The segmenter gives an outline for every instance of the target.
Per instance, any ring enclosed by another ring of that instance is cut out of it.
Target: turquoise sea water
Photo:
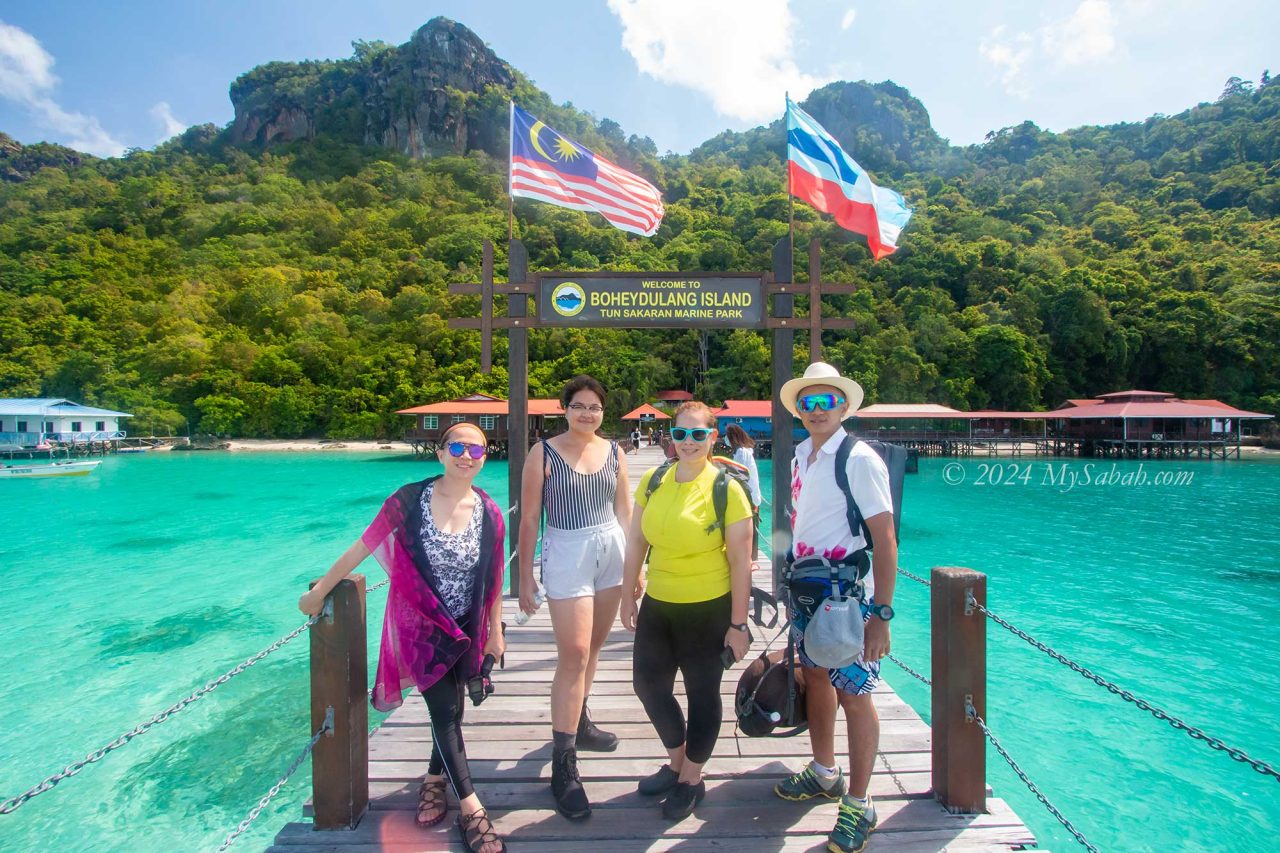
[[[295,599],[360,532],[386,495],[401,483],[433,473],[438,465],[393,458],[314,454],[172,455],[110,458],[89,478],[0,483],[0,578],[6,584],[0,638],[5,660],[0,687],[0,798],[6,799],[148,718],[302,623]],[[1280,499],[1280,463],[1274,460],[1143,464],[1147,485],[1096,482],[1112,463],[1093,463],[1089,484],[1067,489],[1045,461],[927,460],[907,479],[902,563],[919,574],[934,565],[963,565],[988,572],[991,609],[1107,678],[1273,765],[1280,764],[1277,626],[1280,622],[1280,535],[1273,521]],[[1130,706],[990,624],[988,718],[992,729],[1056,805],[1102,850],[1271,850],[1280,828],[1280,785]],[[0,821],[0,850],[211,850],[241,820],[297,753],[308,736],[306,640],[303,636],[188,709]],[[903,578],[896,600],[895,651],[907,662],[928,673],[927,591]],[[1054,851],[1076,845],[992,752],[989,781]],[[244,849],[261,849],[284,822],[298,817],[310,783],[306,764],[242,839]],[[928,718],[928,695],[924,687],[887,664],[889,681]],[[505,467],[491,462],[481,483],[506,506]],[[385,592],[370,595],[371,654],[375,652]],[[1155,485],[1157,473],[1190,472],[1191,483]],[[1056,462],[1083,479],[1087,461]],[[1118,463],[1117,472],[1139,475],[1138,463]]]

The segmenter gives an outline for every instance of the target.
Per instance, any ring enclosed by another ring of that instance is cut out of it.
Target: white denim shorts
[[[572,530],[565,530],[547,526],[544,531],[542,543],[542,582],[549,599],[568,599],[594,595],[598,592],[622,585],[625,536],[619,523],[615,520],[605,524]]]

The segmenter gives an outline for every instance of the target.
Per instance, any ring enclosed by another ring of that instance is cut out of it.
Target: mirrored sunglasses
[[[449,442],[447,446],[448,453],[455,458],[461,458],[465,452],[472,460],[478,460],[484,457],[487,453],[487,447],[484,445],[460,442]]]
[[[836,394],[827,393],[802,396],[797,401],[797,406],[800,411],[808,413],[815,411],[831,411],[846,402],[844,398]]]
[[[677,427],[673,427],[670,431],[671,437],[674,441],[680,442],[690,438],[696,442],[701,442],[706,441],[708,437],[714,430],[707,428],[694,428],[690,429]]]

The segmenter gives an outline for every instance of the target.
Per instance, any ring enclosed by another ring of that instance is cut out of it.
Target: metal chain
[[[319,739],[334,728],[334,709],[329,707],[321,727],[312,737],[309,742],[288,768],[280,779],[267,793],[227,837],[218,849],[219,853],[231,847],[235,841],[258,817],[262,811],[278,793],[288,780],[312,752]]]
[[[898,573],[912,580],[927,587],[931,587],[931,582],[928,580],[912,573],[900,567],[897,569]]]
[[[969,605],[1045,654],[1124,700],[1133,704],[1160,720],[1217,750],[1225,753],[1235,760],[1249,765],[1256,771],[1280,781],[1280,771],[1265,763],[1191,725],[1098,675],[1024,632],[990,611],[984,606],[976,602],[972,592],[968,590],[967,595]]]
[[[11,813],[31,799],[50,790],[62,781],[75,775],[91,764],[99,761],[111,752],[123,746],[203,697],[218,687],[251,667],[295,638],[315,624],[320,617],[314,616],[293,631],[160,713],[80,760],[71,764],[27,791],[0,804],[0,815]]]
[[[366,594],[370,592],[375,591],[389,584],[389,578],[367,588]]]
[[[892,654],[887,653],[886,655],[890,660],[907,673],[928,686],[932,684],[931,679],[924,676],[905,664]]]
[[[1091,844],[1087,839],[1047,798],[1014,760],[988,728],[986,722],[977,714],[972,702],[966,699],[965,708],[967,718],[978,725],[987,739],[1026,786],[1046,808],[1087,851],[1098,853],[1098,848]]]

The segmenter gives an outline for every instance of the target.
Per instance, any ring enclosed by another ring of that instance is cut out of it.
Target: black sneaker
[[[663,816],[670,820],[681,820],[691,815],[695,807],[706,795],[705,781],[701,781],[696,785],[682,782],[678,782],[663,804]]]
[[[655,773],[642,778],[639,782],[637,787],[640,794],[648,796],[656,796],[667,792],[676,786],[680,775],[668,765],[664,765]]]
[[[574,820],[586,819],[591,813],[591,807],[580,780],[575,749],[568,749],[553,753],[551,787],[558,811],[567,818]]]
[[[617,749],[618,739],[615,734],[599,729],[590,718],[586,704],[584,703],[580,717],[576,737],[576,748],[586,751],[611,752]]]

